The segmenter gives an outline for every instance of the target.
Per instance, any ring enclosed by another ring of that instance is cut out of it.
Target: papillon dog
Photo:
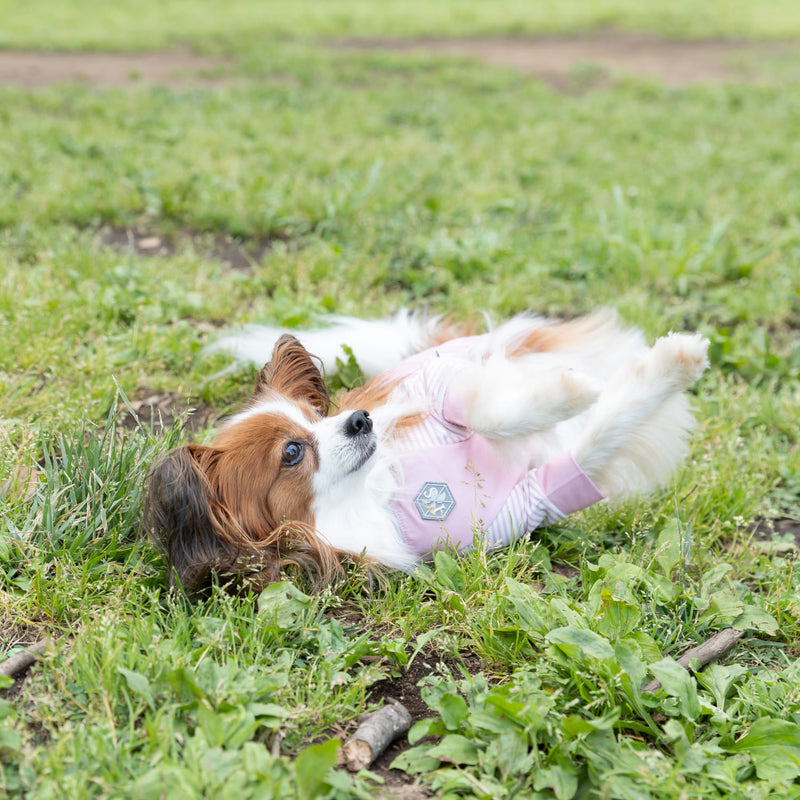
[[[501,547],[516,538],[606,498],[613,500],[648,491],[666,482],[685,457],[694,422],[685,393],[706,369],[708,342],[698,335],[669,334],[648,347],[640,331],[623,326],[614,314],[605,312],[567,322],[522,315],[486,333],[402,313],[389,320],[365,321],[336,316],[329,327],[303,332],[304,346],[294,335],[254,325],[215,344],[241,361],[259,362],[271,350],[271,358],[258,374],[254,396],[246,408],[226,421],[212,445],[187,444],[170,452],[152,467],[148,479],[143,526],[167,556],[171,583],[192,591],[206,584],[215,572],[260,586],[279,579],[286,567],[300,567],[320,586],[337,577],[346,558],[408,571],[439,548]],[[323,377],[335,371],[345,345],[369,380],[336,400],[335,412]]]

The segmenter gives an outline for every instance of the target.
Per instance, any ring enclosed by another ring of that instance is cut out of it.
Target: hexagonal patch
[[[455,506],[455,499],[446,483],[426,482],[419,491],[414,500],[416,506],[422,519],[440,521],[445,520]]]

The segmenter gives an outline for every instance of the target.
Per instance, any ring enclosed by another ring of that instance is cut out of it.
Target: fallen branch
[[[359,726],[353,735],[345,741],[341,749],[344,763],[348,770],[355,772],[369,767],[388,747],[396,739],[410,729],[412,721],[409,711],[399,701],[386,697],[386,705],[379,709],[364,715],[361,719]]]
[[[45,640],[42,640],[21,651],[16,653],[4,661],[0,666],[0,676],[5,676],[12,677],[22,672],[37,660],[38,656],[43,652],[46,644]]]
[[[721,657],[733,648],[745,632],[729,628],[716,633],[705,642],[686,651],[676,662],[689,671],[693,661],[697,663],[697,670]],[[661,682],[655,679],[643,688],[642,692],[656,692],[661,686]]]

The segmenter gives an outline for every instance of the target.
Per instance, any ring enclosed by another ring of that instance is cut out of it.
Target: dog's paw
[[[650,353],[650,363],[655,372],[672,383],[680,390],[686,389],[699,379],[708,365],[707,353],[710,342],[699,334],[680,334],[672,333],[667,336],[657,340]]]
[[[598,392],[589,378],[569,370],[555,369],[533,376],[528,374],[516,364],[503,359],[492,359],[478,370],[466,370],[454,382],[449,390],[450,396],[460,396],[464,401],[466,426],[488,438],[511,438],[549,429],[559,423],[583,412],[597,400]]]
[[[553,382],[553,392],[554,400],[563,411],[563,418],[566,419],[576,415],[587,409],[596,402],[599,395],[599,391],[594,382],[584,375],[571,370],[559,372]]]

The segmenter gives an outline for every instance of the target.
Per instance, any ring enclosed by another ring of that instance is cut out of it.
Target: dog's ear
[[[212,447],[186,445],[170,452],[152,467],[148,476],[142,527],[167,558],[170,588],[181,588],[190,595],[208,587],[215,573],[228,580],[233,588],[259,590],[280,578],[283,570],[297,570],[305,575],[315,588],[321,588],[342,575],[340,559],[346,555],[335,550],[317,535],[313,526],[302,522],[286,522],[256,539],[242,528],[215,489],[214,473],[221,453]]]
[[[313,358],[297,339],[289,334],[283,334],[275,344],[271,359],[259,372],[256,383],[256,396],[268,388],[296,400],[304,400],[309,403],[321,414],[326,414],[330,406],[330,399],[320,370],[314,362]]]
[[[169,583],[172,588],[179,586],[190,593],[205,587],[210,581],[212,573],[236,573],[240,553],[238,548],[226,529],[224,515],[218,508],[207,472],[217,453],[212,448],[195,445],[186,445],[170,452],[153,466],[148,476],[144,506],[143,523],[144,530],[166,557],[169,571]]]

